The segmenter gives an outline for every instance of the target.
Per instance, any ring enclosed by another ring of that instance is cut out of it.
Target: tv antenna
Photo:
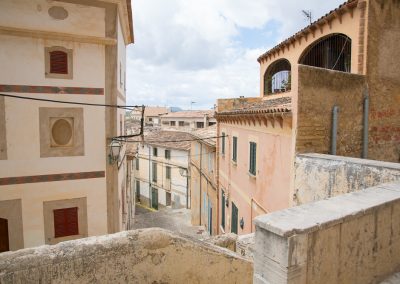
[[[312,14],[311,10],[302,10],[302,12],[304,15],[309,21],[310,25],[311,25],[312,21]]]

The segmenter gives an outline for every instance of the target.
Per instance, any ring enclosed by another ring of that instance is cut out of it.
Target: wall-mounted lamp
[[[243,231],[244,225],[244,221],[243,216],[240,221],[240,226]]]
[[[121,148],[122,146],[120,142],[116,141],[112,141],[109,147],[110,147],[109,152],[109,164],[113,164],[117,161],[118,161],[120,154]]]

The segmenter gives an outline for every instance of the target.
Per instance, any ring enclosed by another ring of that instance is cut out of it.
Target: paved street
[[[148,228],[155,227],[163,228],[171,231],[176,232],[194,237],[198,239],[202,239],[208,235],[204,227],[202,226],[192,226],[190,222],[190,209],[179,209],[163,208],[158,211],[154,211],[143,206],[139,204],[136,204],[135,215],[135,220],[133,228],[134,229]]]

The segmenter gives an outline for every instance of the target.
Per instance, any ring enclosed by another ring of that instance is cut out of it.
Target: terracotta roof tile
[[[162,118],[202,118],[206,115],[210,116],[208,117],[213,117],[215,112],[213,111],[215,110],[198,110],[194,111],[183,111],[173,112],[163,115],[162,114]]]
[[[291,97],[283,97],[279,98],[266,100],[262,100],[260,97],[260,100],[256,102],[248,102],[244,101],[238,106],[232,109],[226,111],[218,112],[217,116],[221,115],[244,114],[272,113],[290,113],[292,109],[291,106]]]
[[[196,138],[200,139],[204,139],[203,141],[211,146],[215,146],[217,141],[216,138],[209,139],[205,139],[203,138],[212,137],[216,137],[217,135],[217,126],[215,125],[195,130],[190,133]]]

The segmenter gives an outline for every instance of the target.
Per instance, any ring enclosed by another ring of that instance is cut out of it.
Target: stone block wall
[[[390,275],[400,270],[400,183],[383,185],[373,188],[299,206],[257,217],[255,221],[256,225],[256,239],[254,259],[254,283],[272,283],[276,284],[287,283],[300,284],[304,283],[311,284],[350,283],[354,284],[377,283],[385,279]]]
[[[336,156],[319,154],[304,154],[296,156],[295,167],[295,192],[293,198],[294,205],[299,205],[339,195],[364,189],[385,183],[400,181],[400,164],[354,158]]]
[[[297,135],[296,136],[296,153],[319,153],[326,154],[330,153],[331,143],[332,115],[332,110],[334,106],[339,106],[338,121],[337,146],[337,155],[356,157],[361,157],[362,148],[363,112],[363,94],[366,87],[366,80],[365,76],[328,70],[309,66],[299,65],[298,108]]]
[[[239,257],[228,250],[173,234],[171,232],[160,229],[147,229],[143,230],[129,231],[120,233],[65,242],[52,246],[44,246],[0,254],[0,283],[251,283],[253,271],[252,262]]]
[[[369,158],[379,160],[395,162],[400,162],[400,56],[400,51],[399,47],[400,37],[400,5],[398,0],[370,0],[368,3],[368,25],[367,48],[367,74],[370,100],[369,129]]]

